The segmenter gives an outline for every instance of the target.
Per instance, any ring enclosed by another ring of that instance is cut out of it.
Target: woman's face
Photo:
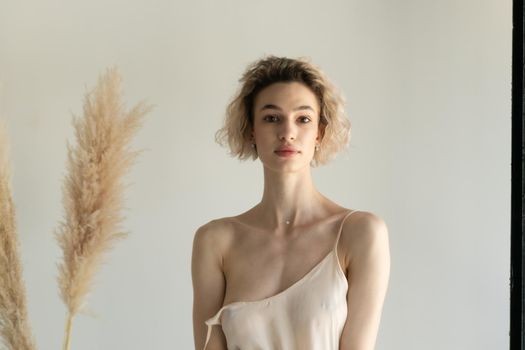
[[[254,103],[254,128],[252,132],[253,141],[256,145],[258,155],[265,166],[277,170],[297,170],[309,166],[315,151],[315,145],[320,141],[318,129],[319,121],[319,105],[316,95],[305,85],[298,82],[279,82],[270,85],[263,89],[256,95]],[[283,147],[293,148],[297,152],[289,153],[278,152]]]

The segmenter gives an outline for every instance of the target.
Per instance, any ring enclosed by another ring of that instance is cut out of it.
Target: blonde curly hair
[[[255,98],[262,89],[276,82],[300,82],[309,88],[318,98],[320,108],[319,129],[321,136],[320,149],[315,152],[311,163],[313,167],[328,163],[340,151],[348,146],[351,136],[351,124],[344,110],[345,101],[343,97],[318,66],[313,65],[308,58],[302,57],[295,59],[270,55],[249,64],[239,81],[241,85],[227,107],[223,127],[215,133],[215,140],[222,146],[229,146],[231,156],[244,160],[250,157],[254,160],[258,158],[257,150],[251,147],[251,134],[254,118],[253,111]]]

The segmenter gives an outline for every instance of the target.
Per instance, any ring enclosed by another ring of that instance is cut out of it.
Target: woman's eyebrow
[[[279,107],[275,105],[271,104],[266,104],[259,110],[261,111],[267,109],[275,109],[281,111],[283,110]],[[303,105],[294,109],[293,111],[304,110],[310,110],[313,112],[315,112],[313,108],[307,105]]]

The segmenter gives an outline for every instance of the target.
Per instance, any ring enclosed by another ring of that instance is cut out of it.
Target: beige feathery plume
[[[139,152],[130,152],[127,145],[142,124],[143,117],[152,108],[141,102],[129,111],[124,110],[121,100],[121,78],[116,68],[110,68],[99,78],[97,86],[84,97],[83,118],[73,120],[77,144],[75,148],[68,146],[68,172],[63,184],[63,202],[65,214],[55,236],[63,252],[63,261],[58,266],[59,271],[58,280],[60,295],[68,311],[63,349],[69,349],[72,319],[77,312],[85,312],[84,307],[86,296],[90,293],[94,276],[102,262],[103,255],[112,248],[113,243],[128,234],[118,231],[120,223],[123,219],[121,212],[123,205],[123,186],[121,179],[132,164]]]
[[[11,193],[7,134],[5,126],[0,121],[0,339],[9,350],[26,350],[35,349],[35,342],[31,334],[27,313],[25,288],[22,277],[22,268],[18,251],[19,247],[16,230],[15,212]]]

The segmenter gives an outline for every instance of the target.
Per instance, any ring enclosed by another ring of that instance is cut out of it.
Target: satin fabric
[[[227,350],[338,350],[340,337],[347,317],[347,305],[346,298],[348,287],[347,279],[339,263],[337,252],[337,246],[344,222],[357,209],[346,214],[341,222],[333,248],[323,259],[298,281],[283,291],[273,296],[261,300],[244,302],[235,302],[225,305],[212,317],[204,322],[208,327],[206,340],[203,350],[205,350],[211,334],[212,326],[221,325],[227,341]]]

